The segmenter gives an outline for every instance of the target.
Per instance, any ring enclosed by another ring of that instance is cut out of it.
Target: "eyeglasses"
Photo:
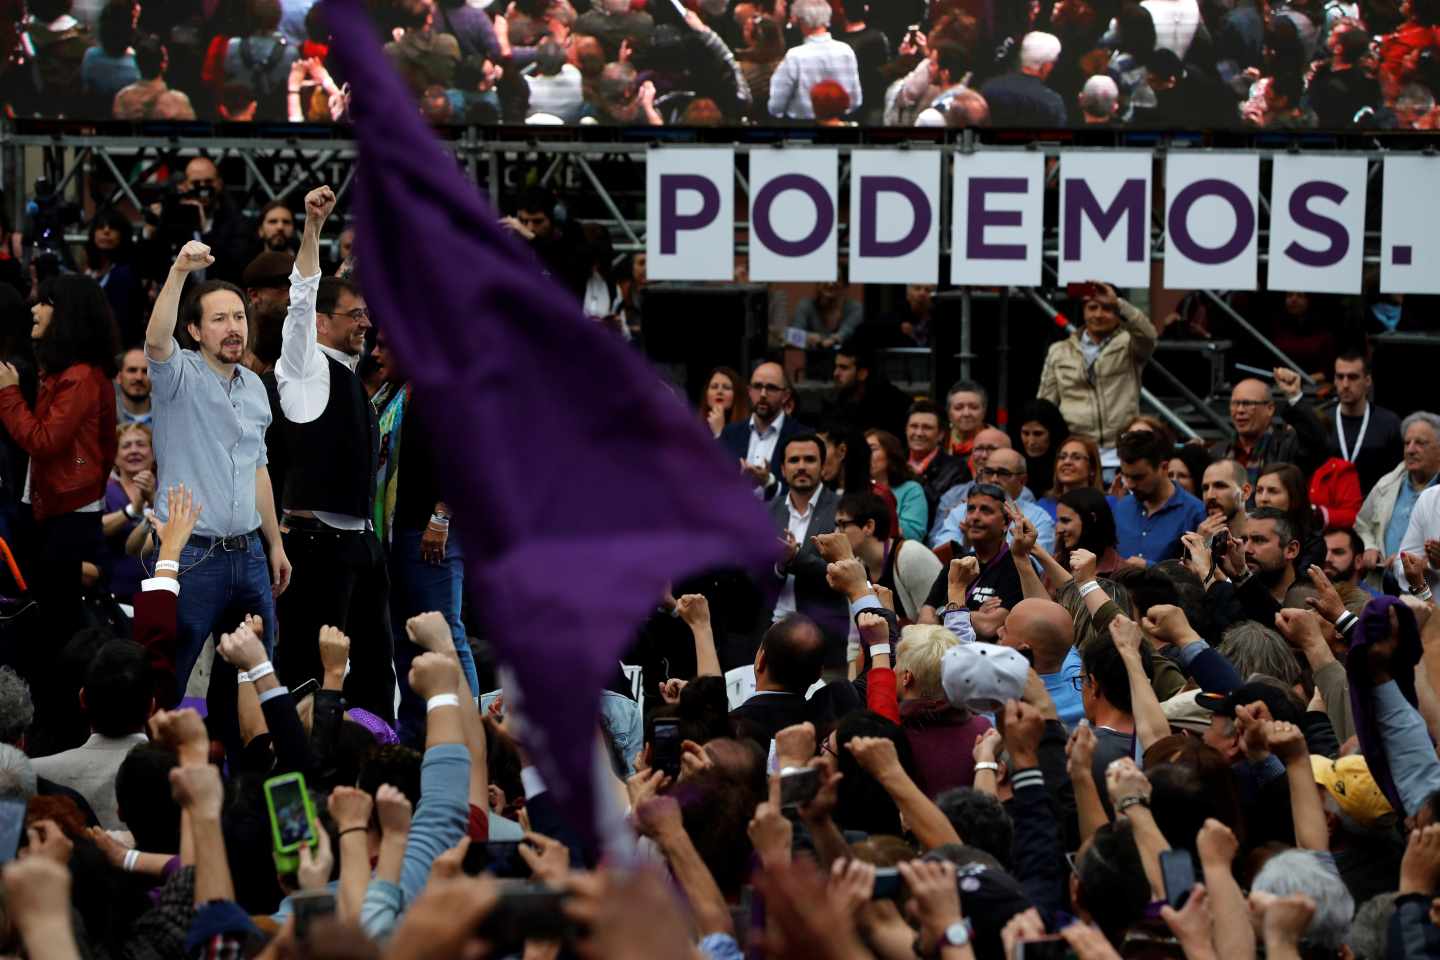
[[[859,523],[851,519],[837,517],[834,526],[837,531],[842,531],[851,526],[860,527]]]
[[[1057,461],[1066,462],[1081,462],[1088,463],[1090,459],[1089,455],[1083,452],[1072,452],[1063,452],[1057,455]]]
[[[1001,448],[994,445],[974,445],[971,452],[978,453],[982,452],[987,453],[992,453]]]
[[[360,307],[349,311],[341,312],[334,311],[324,314],[330,316],[344,317],[354,321],[368,320],[371,317],[368,308]]]
[[[751,390],[762,393],[770,393],[779,394],[785,392],[786,387],[782,385],[759,383],[752,383],[748,386]]]
[[[1087,675],[1082,674],[1071,678],[1068,681],[1072,688],[1078,692],[1082,692],[1088,679]]]
[[[1231,410],[1244,410],[1273,404],[1271,400],[1232,400],[1229,405]]]
[[[1004,468],[984,467],[978,471],[978,478],[993,477],[1003,479],[1009,479],[1020,475],[1021,473]]]

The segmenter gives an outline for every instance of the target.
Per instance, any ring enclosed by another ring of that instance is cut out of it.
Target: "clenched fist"
[[[305,198],[306,224],[306,229],[311,229],[311,223],[317,233],[333,210],[336,203],[336,197],[330,187],[323,185],[307,193]]]
[[[209,246],[199,241],[192,240],[183,245],[172,268],[172,273],[183,275],[205,269],[214,264],[215,258],[211,254]]]

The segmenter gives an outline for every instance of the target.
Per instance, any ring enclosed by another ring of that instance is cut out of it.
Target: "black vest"
[[[282,427],[288,463],[282,501],[284,509],[331,512],[366,518],[372,516],[379,447],[378,419],[358,376],[326,354],[329,371],[329,395],[324,412],[313,421],[299,425],[289,420],[276,403],[275,422]]]

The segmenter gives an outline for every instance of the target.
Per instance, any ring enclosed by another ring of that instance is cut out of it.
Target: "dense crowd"
[[[1053,3],[1006,0],[539,0],[366,0],[389,55],[404,74],[426,116],[435,123],[576,124],[716,126],[750,124],[1043,128],[1100,125],[1170,129],[1435,129],[1440,75],[1440,5],[1434,0],[1061,0]],[[348,86],[332,60],[321,6],[313,0],[189,0],[143,5],[135,0],[7,0],[11,18],[0,39],[10,53],[2,87],[20,114],[126,120],[343,121],[348,112]]]
[[[488,595],[508,584],[468,583],[441,480],[457,437],[441,436],[359,286],[369,268],[331,221],[337,196],[325,185],[247,218],[234,208],[214,161],[191,157],[158,211],[99,211],[82,258],[52,245],[18,249],[0,290],[0,536],[15,555],[0,630],[0,861],[0,951],[57,960],[91,956],[619,957],[1048,958],[1420,958],[1440,955],[1440,622],[1431,588],[1440,567],[1440,414],[1377,406],[1366,324],[1297,343],[1296,361],[1232,384],[1227,437],[1207,448],[1140,411],[1140,381],[1162,331],[1124,292],[1097,281],[1073,289],[1072,326],[1043,353],[1036,399],[1001,418],[983,384],[963,379],[932,400],[886,382],[875,344],[933,342],[932,290],[912,286],[898,315],[869,320],[840,283],[822,284],[785,319],[834,360],[831,388],[801,394],[785,362],[714,370],[696,401],[694,431],[774,522],[777,560],[767,570],[714,570],[671,584],[601,695],[595,734],[600,813],[577,823],[540,775],[535,720],[572,693],[557,662],[552,698],[519,699],[485,643]],[[627,338],[645,337],[643,257],[614,277],[601,235],[564,219],[554,196],[524,194],[504,223],[587,315]],[[1316,332],[1303,294],[1289,294],[1280,328]]]

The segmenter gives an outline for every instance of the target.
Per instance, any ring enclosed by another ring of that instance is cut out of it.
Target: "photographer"
[[[201,280],[221,280],[239,284],[250,250],[250,230],[244,218],[224,194],[225,184],[214,161],[202,156],[193,158],[186,164],[184,177],[160,204],[152,204],[146,216],[146,236],[143,260],[147,279],[162,282],[178,251],[186,242],[198,239],[210,248],[215,262],[202,272]]]

